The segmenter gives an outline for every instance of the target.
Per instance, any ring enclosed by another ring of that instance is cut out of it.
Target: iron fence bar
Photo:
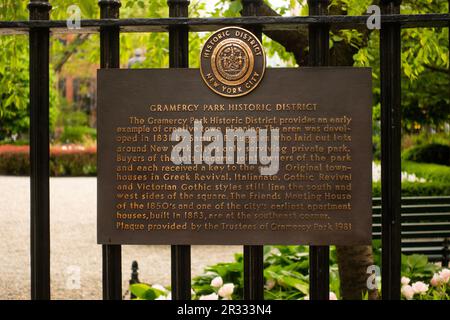
[[[401,157],[400,153],[401,147],[401,30],[398,23],[383,23],[380,32],[380,60],[381,82],[381,139],[382,203],[382,298],[386,300],[400,300],[401,249]],[[382,0],[381,4],[382,14],[399,14],[401,0]]]
[[[102,262],[103,300],[122,300],[122,290],[121,245],[102,245]],[[120,68],[120,32],[119,27],[103,27],[100,31],[100,60],[101,68]],[[101,19],[106,19],[110,18],[119,19],[120,0],[100,0],[99,2]],[[98,188],[102,187],[98,184]]]
[[[310,246],[309,250],[310,266],[310,300],[329,300],[329,246]],[[308,56],[309,66],[324,66],[328,65],[329,57],[329,25],[309,25],[309,46],[310,50]],[[312,15],[327,15],[328,11],[329,0],[308,0],[309,12]]]
[[[171,277],[172,299],[177,300],[191,300],[191,247],[188,245],[171,245]],[[189,68],[189,59],[188,26],[173,26],[169,28],[169,64],[171,68]],[[168,0],[169,12],[169,17],[188,17],[188,12],[189,0]]]
[[[242,0],[242,7],[243,5],[242,13],[242,17],[239,19],[245,19],[245,21],[249,21],[256,19],[254,22],[258,21],[256,14],[257,10],[260,5],[262,1],[263,0]],[[262,24],[260,23],[256,23],[252,24],[248,23],[246,24],[241,24],[242,27],[245,28],[257,36],[260,41],[262,40]]]
[[[244,257],[244,300],[264,300],[264,247],[261,245],[244,245],[244,249],[243,253]],[[255,16],[257,8],[260,4],[262,0],[242,0],[243,10],[242,14],[245,18]],[[253,33],[261,42],[262,38],[262,29],[260,25],[250,25],[241,25],[245,28]]]
[[[248,26],[255,25],[260,25],[263,31],[270,30],[295,30],[301,25],[314,25],[329,24],[338,29],[351,29],[360,26],[366,25],[368,16],[360,15],[362,16],[324,16],[274,17],[261,16],[255,17],[217,18],[150,18],[128,19],[91,19],[81,20],[81,29],[68,29],[66,20],[56,20],[44,21],[40,20],[20,21],[0,21],[0,34],[26,34],[30,28],[50,28],[53,33],[98,33],[101,27],[120,27],[122,32],[167,32],[170,26],[188,26],[191,32],[214,31],[222,27],[236,25]],[[403,28],[440,27],[448,27],[450,20],[450,14],[446,13],[444,14],[423,14],[411,15],[389,14],[384,15],[381,19],[382,23],[397,23]]]
[[[450,240],[449,238],[445,238],[444,241],[444,245],[442,261],[442,266],[447,267],[449,266],[450,256]],[[450,60],[450,21],[448,25],[449,29],[448,35],[449,39],[449,53],[448,51],[449,58],[449,62]],[[448,0],[448,8],[450,14],[450,0]],[[450,66],[449,64],[449,68],[448,72],[450,77]],[[450,95],[450,90],[449,93]]]
[[[244,248],[244,300],[264,300],[264,265],[263,261],[264,247],[261,245],[245,245]]]
[[[31,217],[30,221],[31,275],[31,300],[50,300],[50,234],[49,181],[49,154],[50,150],[49,137],[49,28],[36,29],[31,27],[29,36],[30,74],[30,164],[31,168],[30,179],[30,197]],[[37,20],[48,20],[51,6],[47,1],[30,0],[28,6],[30,19]]]

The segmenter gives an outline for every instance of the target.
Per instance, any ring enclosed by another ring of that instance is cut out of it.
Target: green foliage
[[[29,127],[29,58],[28,37],[24,36],[1,36],[0,41],[0,140],[14,141],[18,139],[23,139],[28,135]],[[0,20],[23,20],[28,18],[28,12],[26,8],[27,1],[18,1],[2,0],[0,3]],[[54,73],[51,69],[50,74],[50,123],[52,130],[58,113],[57,109],[59,97],[55,89],[56,85],[56,78]]]
[[[381,139],[380,135],[375,135],[373,136],[372,136],[373,154],[373,159],[376,160],[380,160],[381,158]]]
[[[151,286],[147,284],[142,283],[138,283],[136,284],[131,284],[130,287],[130,291],[135,297],[136,295],[136,300],[154,300],[161,296],[165,296],[165,292],[162,291]]]
[[[438,266],[433,263],[429,263],[427,256],[423,255],[416,254],[408,255],[402,254],[401,261],[401,275],[409,278],[413,281],[429,281],[433,275],[439,268]],[[382,246],[381,240],[373,240],[373,248],[374,264],[380,266],[381,266],[381,262]]]
[[[438,130],[442,130],[444,126],[450,119],[450,97],[444,93],[450,85],[449,76],[447,73],[425,69],[417,79],[409,81],[404,78],[402,80],[402,94],[403,106],[402,115],[404,120],[403,127],[406,132],[416,132],[418,128],[430,126]]]
[[[28,131],[29,124],[28,109],[29,91],[28,52],[28,48],[27,37],[21,36],[1,36],[0,39],[0,134],[0,140],[15,140]],[[7,20],[26,19],[26,1],[1,0],[0,9],[0,20]]]
[[[402,149],[407,149],[413,146],[431,144],[441,144],[450,146],[450,134],[442,132],[440,133],[429,133],[426,131],[422,131],[420,134],[404,135],[402,139]]]
[[[305,299],[309,294],[309,255],[307,246],[264,246],[264,256],[265,300],[290,300]],[[222,277],[224,283],[233,283],[237,288],[242,288],[242,273],[243,267],[241,253],[235,256],[235,262],[227,263],[220,263],[206,268],[204,274],[194,278],[192,286],[196,294],[196,298],[215,292],[215,288],[212,287],[211,282],[215,277]],[[429,283],[432,277],[441,268],[436,265],[429,262],[427,256],[414,254],[412,255],[402,255],[402,259],[401,270],[402,276],[407,277],[413,282],[422,281]],[[340,285],[335,246],[330,247],[330,291],[336,294],[339,299]],[[381,266],[381,240],[373,240],[374,265]],[[233,299],[242,299],[242,291],[240,290],[233,295]],[[430,289],[430,296],[434,296],[434,291],[439,291],[439,289]],[[442,294],[438,296],[442,299]]]
[[[309,251],[307,246],[264,246],[264,262],[265,294],[264,299],[268,300],[283,299],[304,299],[309,293]],[[235,254],[235,262],[227,263],[220,263],[206,268],[205,273],[194,278],[192,286],[195,292],[197,297],[212,294],[216,290],[211,286],[211,282],[214,278],[219,276],[223,279],[223,283],[232,283],[236,286],[232,299],[243,299],[243,259],[242,254]],[[339,281],[336,260],[335,248],[331,246],[330,279],[330,290],[334,292],[339,296]]]
[[[264,277],[265,283],[264,300],[299,300],[308,299],[309,293],[309,246],[264,246]],[[227,284],[234,284],[234,289],[231,299],[236,300],[243,300],[243,254],[235,254],[234,262],[220,263],[206,267],[203,273],[192,280],[192,299],[200,299],[209,296],[214,300],[220,297],[220,288]],[[401,264],[401,273],[403,277],[407,277],[411,283],[418,281],[429,283],[434,274],[438,272],[441,268],[434,264],[429,262],[427,256],[414,254],[412,255],[402,255]],[[134,284],[130,286],[130,291],[140,300],[170,299],[169,291],[160,285]],[[330,292],[334,292],[339,300],[340,294],[340,285],[335,246],[330,246]],[[430,287],[426,296],[431,299],[450,299],[445,293],[447,286],[440,288]],[[381,266],[381,240],[373,240],[374,265]],[[362,297],[367,300],[367,294]],[[216,280],[220,278],[218,282],[212,280]]]
[[[201,275],[194,278],[193,281],[192,287],[197,297],[211,294],[215,292],[215,288],[211,287],[211,282],[215,277],[219,276],[223,279],[223,283],[232,283],[235,285],[234,292],[232,296],[233,299],[243,299],[243,257],[240,253],[235,255],[235,261],[227,263],[219,263],[215,265],[206,267],[205,269],[205,273]]]
[[[168,33],[141,33],[139,34],[121,34],[121,65],[127,65],[128,60],[134,56],[135,49],[139,48],[144,50],[145,54],[145,62],[133,64],[132,68],[165,68],[169,67],[169,40]],[[137,18],[142,17],[164,18],[168,16],[167,0],[143,1],[128,0],[123,2],[121,13],[121,17]],[[189,63],[190,67],[199,67],[199,62],[200,48],[206,36],[196,33],[189,33]],[[197,17],[202,16],[205,11],[205,3],[201,1],[192,1],[189,10],[189,17]]]
[[[419,300],[450,300],[450,283],[448,277],[443,274],[450,272],[448,269],[443,269],[435,264],[429,262],[427,257],[423,255],[414,254],[412,255],[402,255],[402,266],[401,270],[402,278],[402,298],[410,300],[412,299]]]
[[[419,163],[408,161],[402,161],[402,172],[406,172],[410,175],[415,175],[419,179],[425,179],[425,182],[420,182],[402,181],[402,196],[446,196],[450,194],[450,167],[446,166],[431,164]],[[381,184],[379,181],[372,184],[372,193],[373,197],[381,197]]]
[[[409,161],[402,161],[402,170],[406,171],[406,172],[415,174],[417,177],[426,179],[427,181],[431,181],[450,185],[450,167],[448,166],[432,164],[420,163]]]
[[[439,164],[443,165],[450,166],[450,145],[434,144],[430,144],[415,146],[403,152],[402,157],[404,160],[408,160],[416,162],[427,163]]]
[[[357,0],[359,1],[351,0],[332,0],[330,6],[333,7],[338,7],[349,15],[360,15],[366,12],[368,7],[373,3],[373,0]]]
[[[71,111],[66,109],[63,114],[59,117],[59,124],[63,126],[88,126],[89,122],[89,118],[87,114],[85,112],[81,111]]]
[[[29,126],[29,69],[28,43],[26,38],[22,36],[1,36],[0,41],[0,79],[0,140],[15,140],[23,137],[28,134]],[[56,79],[54,73],[51,73],[50,78],[51,87],[50,94],[50,106],[49,115],[51,128],[53,128],[58,114],[58,108],[59,98],[57,93],[54,89],[56,85]]]
[[[225,0],[218,0],[215,5],[214,11],[210,13],[214,17],[236,17],[240,16],[240,12],[242,9],[242,4],[240,0],[233,1]]]
[[[29,107],[29,75],[27,62],[28,60],[27,54],[28,50],[25,37],[9,36],[2,36],[0,39],[0,46],[2,49],[0,52],[0,120],[1,124],[0,129],[0,140],[9,139],[15,140],[15,138],[26,134],[29,127],[28,105]]]
[[[413,281],[429,281],[433,275],[439,268],[438,266],[434,264],[429,262],[427,256],[418,254],[406,255],[402,254],[402,258],[401,260],[402,266],[401,273],[402,271],[402,276],[410,278]]]
[[[419,183],[415,182],[402,182],[402,188],[401,192],[403,197],[414,196],[448,196],[450,193],[450,186],[448,183],[434,182]],[[381,182],[373,183],[372,189],[372,193],[373,197],[381,197]]]
[[[89,141],[96,140],[97,135],[96,134],[96,129],[85,126],[65,126],[63,132],[60,137],[59,140],[63,143],[82,143],[86,141]]]
[[[448,55],[448,28],[409,28],[402,30],[402,68],[403,72],[402,81],[402,125],[405,132],[412,132],[416,124],[433,126],[439,129],[450,119],[450,98],[446,93],[450,84],[447,70],[449,66]],[[358,51],[354,56],[355,66],[373,67],[374,105],[374,121],[379,121],[380,108],[379,57],[379,32],[371,32],[366,43],[361,43]],[[402,14],[448,13],[448,3],[444,1],[412,0],[402,2]],[[349,7],[355,8],[359,6],[360,0],[345,0]]]
[[[440,272],[441,267],[433,263],[429,262],[427,256],[418,254],[406,255],[402,254],[401,259],[401,269],[402,283],[405,279],[409,284],[403,283],[402,290],[406,285],[410,286],[417,282],[422,282],[428,286],[427,292],[422,294],[414,293],[413,299],[428,300],[450,300],[450,283],[439,286],[433,286],[431,283],[431,278]],[[374,265],[381,266],[381,240],[374,240],[373,243]],[[414,290],[411,287],[410,290]],[[405,299],[403,292],[403,298]]]
[[[68,7],[75,4],[79,7],[81,11],[81,15],[82,19],[93,19],[98,17],[99,13],[99,7],[97,1],[79,1],[75,2],[64,0],[51,0],[50,2],[52,6],[51,19],[56,20],[65,20],[69,15],[67,11]]]

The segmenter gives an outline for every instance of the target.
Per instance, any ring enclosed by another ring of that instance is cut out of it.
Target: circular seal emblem
[[[262,79],[264,75],[266,60],[264,51],[260,42],[254,34],[242,28],[236,27],[227,27],[217,31],[210,36],[202,48],[200,60],[200,70],[202,78],[211,90],[220,95],[228,97],[239,97],[247,94],[256,88]]]

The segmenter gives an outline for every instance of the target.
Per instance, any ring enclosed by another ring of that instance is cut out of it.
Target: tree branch
[[[425,67],[430,70],[433,71],[446,74],[449,75],[450,73],[449,69],[444,68],[440,67],[433,66],[431,65],[425,64]]]
[[[308,51],[309,42],[308,41],[308,27],[305,25],[300,25],[296,31],[289,30],[271,31],[264,31],[265,35],[282,45],[287,51],[293,54],[299,66],[303,66],[307,65]],[[353,66],[353,56],[358,50],[345,41],[335,42],[333,49],[330,50],[330,65],[339,66]],[[281,16],[267,4],[263,0],[258,8],[257,6],[256,15],[259,16]],[[347,13],[340,5],[330,6],[330,15],[346,15]],[[357,29],[357,31],[362,32],[364,41],[365,41],[370,33],[370,30],[369,30],[363,26]],[[337,33],[339,31],[334,28],[331,28],[331,32]],[[379,1],[375,0],[376,4]],[[240,15],[243,15],[242,10]]]
[[[62,68],[66,62],[70,59],[71,56],[77,52],[77,48],[87,40],[89,36],[89,34],[79,34],[74,40],[74,41],[69,44],[67,48],[63,53],[61,58],[55,63],[55,70],[58,74],[62,69]]]
[[[301,65],[306,65],[307,61],[308,33],[308,27],[303,25],[299,27],[297,31],[264,31],[265,35],[282,45],[287,51],[293,53],[298,64]],[[264,2],[261,2],[261,5],[257,7],[256,16],[281,16],[277,12]],[[241,10],[241,16],[243,13]]]

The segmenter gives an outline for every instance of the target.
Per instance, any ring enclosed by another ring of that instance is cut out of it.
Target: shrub
[[[419,183],[413,182],[402,182],[402,196],[406,197],[407,196],[448,196],[450,193],[450,183],[434,182]],[[372,193],[374,197],[381,197],[381,182],[377,182],[373,184]]]
[[[450,167],[448,166],[440,165],[436,164],[420,163],[409,161],[402,161],[402,170],[406,171],[406,172],[414,174],[418,177],[426,179],[428,181],[437,182],[445,184],[450,184]]]
[[[429,144],[435,144],[450,145],[450,135],[444,132],[436,133],[431,134],[427,132],[421,132],[420,134],[410,135],[403,135],[402,140],[402,149],[405,150],[415,146],[423,146]]]
[[[89,117],[87,113],[83,111],[75,111],[71,110],[67,105],[63,109],[64,114],[61,114],[60,121],[61,122],[63,126],[73,127],[88,126],[89,122]]]
[[[68,145],[70,146],[54,146],[50,148],[50,174],[53,176],[92,176],[96,175],[96,147],[87,148],[80,146]],[[19,146],[5,145],[0,147],[0,174],[9,175],[29,175],[30,171],[29,162],[29,146]]]
[[[380,160],[381,158],[381,139],[380,135],[376,135],[372,136],[373,155],[374,160]]]
[[[0,148],[0,174],[7,175],[28,175],[30,170],[29,169],[29,146],[24,146],[2,145]]]
[[[402,156],[404,160],[407,160],[424,163],[431,163],[445,165],[450,166],[450,146],[441,144],[434,143],[421,146],[416,146],[409,149],[404,152]]]
[[[402,196],[445,196],[450,194],[450,167],[441,165],[421,163],[418,163],[410,161],[402,161]],[[375,163],[373,166],[376,170],[373,169],[373,197],[380,197],[381,193],[381,184],[379,180],[381,175],[379,164]],[[413,177],[416,179],[403,179],[406,175],[409,177]]]
[[[92,128],[85,126],[65,126],[63,131],[59,139],[62,143],[82,143],[87,139],[91,140],[95,140],[96,138],[96,130]]]

